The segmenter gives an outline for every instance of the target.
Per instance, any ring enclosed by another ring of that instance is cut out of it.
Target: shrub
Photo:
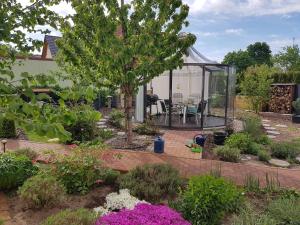
[[[244,118],[244,131],[249,134],[252,138],[256,140],[257,139],[263,134],[262,127],[262,125],[260,117],[256,115],[252,115]]]
[[[225,144],[231,148],[237,148],[241,150],[242,152],[246,151],[251,147],[251,143],[252,143],[251,139],[249,135],[244,133],[236,133],[232,135],[226,139]]]
[[[210,176],[202,176],[198,177],[192,177],[189,182],[188,187],[180,196],[180,203],[176,205],[176,208],[182,212],[185,219],[189,221],[194,225],[211,225],[218,224],[220,220],[226,212],[232,212],[236,210],[241,203],[242,197],[241,191],[232,183],[223,179]]]
[[[71,141],[77,141],[82,142],[89,141],[93,140],[96,136],[97,132],[96,123],[100,118],[101,114],[89,106],[86,106],[81,105],[71,108],[71,115],[72,115],[70,120],[65,120],[67,121],[64,125],[65,130],[71,133]]]
[[[163,225],[190,225],[190,223],[184,220],[179,213],[178,213],[166,206],[160,205],[157,206],[148,204],[139,204],[132,210],[124,209],[117,213],[112,213],[105,215],[97,220],[96,225],[115,225],[117,220],[118,225],[148,224]]]
[[[159,133],[159,131],[157,127],[156,127],[152,121],[148,120],[146,122],[138,125],[138,126],[133,130],[137,133],[141,135],[155,135]]]
[[[18,156],[21,155],[27,156],[30,160],[33,160],[37,158],[38,154],[34,151],[29,148],[24,148],[22,149],[18,149],[14,151],[14,154]]]
[[[238,214],[240,215],[235,215],[232,222],[232,225],[274,225],[278,224],[276,222],[270,215],[266,214],[261,214],[255,211],[252,206],[248,206],[241,210],[242,211]]]
[[[97,133],[97,134],[101,141],[105,141],[113,137],[114,135],[112,131],[110,130],[103,129],[99,129]]]
[[[263,145],[270,145],[272,143],[271,140],[267,135],[263,134],[261,135],[255,139],[256,142]]]
[[[57,181],[55,177],[51,176],[48,174],[41,173],[28,179],[24,183],[19,189],[18,193],[20,197],[29,207],[34,208],[38,208],[46,206],[53,206],[60,203],[63,199],[65,194],[65,190],[64,186]]]
[[[245,154],[257,155],[259,151],[262,151],[263,150],[263,146],[257,143],[253,142],[251,142],[250,147],[243,151],[244,155]]]
[[[75,154],[70,156],[64,157],[56,162],[54,172],[58,179],[67,189],[67,193],[77,193],[84,194],[88,192],[89,190],[99,177],[100,165],[100,161],[96,158],[92,156],[78,154],[78,155]]]
[[[300,224],[300,199],[298,198],[283,198],[281,199],[275,200],[270,203],[268,207],[268,211],[270,215],[274,218],[277,223],[277,224],[298,225]]]
[[[100,178],[104,181],[105,184],[111,185],[115,184],[117,180],[120,175],[120,172],[115,170],[109,169],[103,169],[101,172]]]
[[[260,187],[260,180],[259,178],[254,176],[250,174],[245,177],[244,185],[244,189],[249,192],[260,192],[261,188]]]
[[[95,213],[86,209],[80,208],[81,209],[73,210],[67,209],[60,212],[47,218],[41,225],[94,225],[97,217]]]
[[[113,109],[111,113],[109,115],[109,123],[113,126],[118,128],[122,128],[124,123],[125,116],[124,112],[116,109]]]
[[[240,160],[240,150],[236,148],[231,148],[228,146],[219,146],[221,147],[217,147],[216,150],[217,155],[219,156],[221,160],[229,162],[239,162]]]
[[[15,122],[13,120],[9,120],[4,118],[1,118],[0,121],[0,138],[15,138],[16,136],[16,131]]]
[[[32,164],[31,160],[27,157],[22,155],[18,156],[14,154],[10,153],[6,153],[4,154],[0,154],[0,190],[7,190],[18,187],[18,186],[22,185],[25,180],[32,176],[36,174],[38,168]]]
[[[271,158],[270,154],[266,151],[264,150],[260,150],[262,151],[259,151],[257,155],[258,155],[258,159],[261,161],[266,162],[268,162]]]
[[[271,146],[271,155],[274,157],[281,159],[295,159],[300,152],[300,146],[292,142],[282,142],[278,143],[273,143]]]
[[[163,164],[158,164],[154,165],[147,165],[142,167],[138,167],[132,170],[125,175],[120,177],[119,184],[120,184],[120,188],[129,189],[132,195],[144,200],[151,202],[157,202],[167,197],[167,198],[175,196],[181,184],[181,179],[180,179],[178,171],[169,165]]]

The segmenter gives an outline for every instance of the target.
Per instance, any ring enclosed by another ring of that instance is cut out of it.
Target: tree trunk
[[[127,137],[127,143],[128,145],[132,144],[133,136],[133,126],[132,122],[133,112],[133,98],[132,94],[126,93],[125,93],[124,97],[125,115],[125,126]]]

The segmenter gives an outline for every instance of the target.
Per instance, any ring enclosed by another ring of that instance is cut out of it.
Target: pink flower
[[[135,206],[133,210],[124,209],[119,212],[114,212],[105,215],[101,217],[97,220],[96,225],[142,225],[140,224],[147,225],[192,225],[183,219],[179,213],[173,210],[166,206],[160,205],[153,205],[142,203]]]

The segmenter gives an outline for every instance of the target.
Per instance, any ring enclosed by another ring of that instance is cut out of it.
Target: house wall
[[[32,75],[43,74],[49,74],[52,72],[60,72],[65,75],[65,72],[60,69],[55,61],[51,60],[30,59],[18,59],[14,66],[12,68],[12,72],[13,70],[15,76],[14,79],[16,82],[21,79],[21,73],[26,72],[27,72]],[[71,81],[64,81],[59,83],[61,87],[65,87],[71,85]]]

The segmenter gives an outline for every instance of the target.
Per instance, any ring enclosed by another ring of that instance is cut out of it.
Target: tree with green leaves
[[[74,75],[83,76],[82,80],[91,82],[99,82],[103,85],[113,85],[119,88],[124,95],[124,101],[126,117],[126,121],[127,141],[129,145],[132,141],[132,133],[133,99],[139,87],[147,83],[167,70],[174,69],[183,65],[183,61],[182,57],[186,52],[187,48],[193,44],[196,40],[195,36],[189,34],[185,35],[179,35],[183,27],[188,25],[187,17],[190,8],[179,0],[133,0],[128,4],[121,3],[117,0],[106,1],[104,0],[92,0],[88,1],[80,0],[74,0],[70,2],[76,13],[70,16],[68,20],[64,20],[61,25],[63,38],[58,41],[58,45],[60,50],[59,59],[63,61],[64,67],[73,70]]]
[[[252,106],[252,107],[255,111],[257,113],[261,110],[262,106],[269,100],[270,96],[270,91],[271,85],[273,81],[271,77],[271,75],[277,70],[266,65],[261,65],[259,66],[251,66],[246,69],[243,81],[241,83],[241,88],[242,94],[246,95]]]
[[[291,72],[300,71],[300,50],[298,45],[293,45],[295,46],[287,46],[283,48],[283,50],[278,53],[279,54],[274,55],[273,61],[276,67],[278,67],[285,72]]]
[[[33,131],[49,137],[58,137],[62,140],[68,140],[71,134],[64,129],[63,123],[68,125],[73,122],[76,115],[71,108],[66,106],[64,101],[78,101],[83,95],[87,99],[92,98],[93,92],[92,88],[86,88],[80,92],[74,89],[56,92],[60,98],[58,107],[53,105],[53,100],[49,95],[43,94],[35,94],[32,88],[39,87],[48,87],[54,91],[58,82],[55,76],[47,75],[34,75],[30,74],[25,71],[21,74],[21,79],[15,81],[12,66],[20,63],[16,57],[21,55],[26,58],[33,51],[40,48],[43,43],[33,37],[38,33],[43,34],[51,32],[47,28],[51,27],[57,30],[60,18],[55,12],[49,10],[49,6],[59,3],[59,0],[34,0],[28,5],[23,5],[16,0],[1,0],[0,3],[0,67],[0,120],[4,118],[13,121],[26,130]]]
[[[272,59],[272,51],[270,50],[270,46],[265,42],[257,42],[253,44],[252,44],[247,47],[247,51],[252,61],[252,65],[261,65],[266,64],[264,65],[272,66],[271,57]]]

